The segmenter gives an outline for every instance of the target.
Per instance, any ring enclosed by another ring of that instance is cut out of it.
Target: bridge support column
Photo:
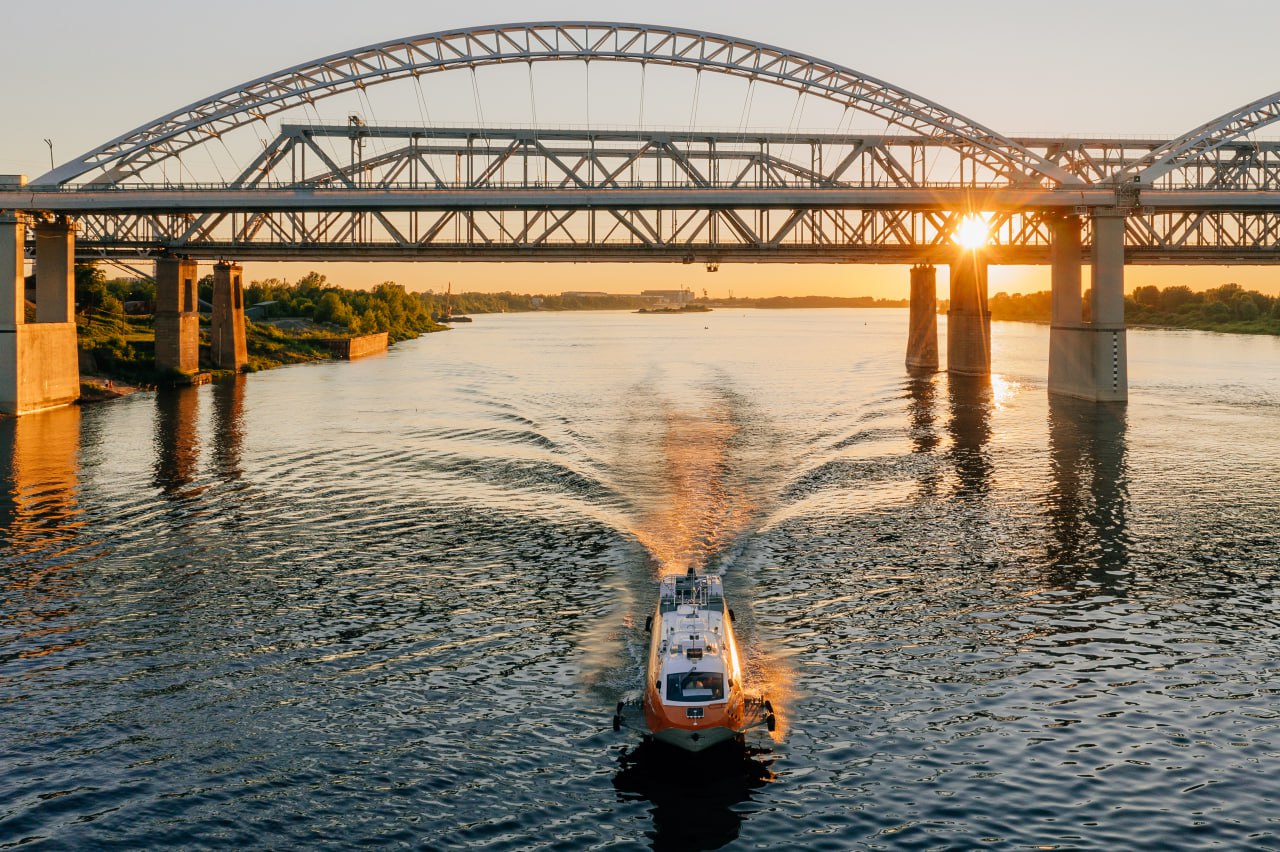
[[[950,265],[950,306],[947,316],[947,369],[949,373],[976,376],[989,376],[991,363],[990,318],[987,296],[987,264],[981,250],[960,250]]]
[[[1094,401],[1123,401],[1127,399],[1127,358],[1123,309],[1124,213],[1109,211],[1097,211],[1094,220],[1093,281],[1091,293],[1092,322],[1082,321],[1080,220],[1072,215],[1053,219],[1051,254],[1052,306],[1048,389],[1050,393]]]
[[[239,371],[248,364],[243,297],[242,266],[220,261],[214,269],[211,333],[211,360],[215,367]]]
[[[37,297],[36,322],[27,324],[25,316],[25,281],[23,266],[25,222],[16,216],[0,213],[0,413],[23,414],[73,403],[80,396],[76,326],[74,320],[74,225],[64,222],[36,226],[37,258]]]
[[[198,277],[196,261],[184,258],[159,258],[156,263],[155,361],[158,368],[190,375],[199,372],[199,319],[196,290]]]
[[[910,273],[909,333],[906,358],[906,366],[910,369],[936,371],[939,366],[939,359],[937,331],[936,270],[932,265],[920,264],[912,267]]]

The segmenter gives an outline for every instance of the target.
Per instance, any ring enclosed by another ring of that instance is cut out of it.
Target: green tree
[[[317,323],[329,323],[350,329],[357,319],[350,309],[343,301],[337,292],[330,291],[323,294],[316,305],[313,318]]]
[[[83,308],[101,308],[104,300],[109,294],[106,284],[107,280],[104,272],[93,263],[75,264],[74,273],[75,301]]]
[[[1161,307],[1161,294],[1158,287],[1151,285],[1135,288],[1133,295],[1134,301],[1143,306],[1151,308],[1157,308]]]
[[[1168,287],[1161,291],[1160,300],[1160,307],[1166,311],[1176,311],[1185,305],[1194,301],[1198,301],[1198,297],[1191,290],[1188,286],[1182,285]]]

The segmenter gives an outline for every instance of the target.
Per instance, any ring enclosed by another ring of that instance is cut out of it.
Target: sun
[[[961,247],[967,250],[974,250],[986,246],[989,241],[989,226],[984,216],[974,214],[965,217],[956,229],[954,239]]]

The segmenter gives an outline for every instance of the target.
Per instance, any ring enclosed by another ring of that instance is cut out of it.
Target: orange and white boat
[[[646,624],[651,634],[647,676],[642,703],[646,724],[655,739],[695,753],[739,736],[748,729],[763,724],[773,731],[775,723],[771,705],[766,699],[747,697],[742,679],[739,655],[733,628],[733,611],[726,606],[720,577],[697,574],[691,567],[687,574],[667,574],[660,579],[658,607]]]

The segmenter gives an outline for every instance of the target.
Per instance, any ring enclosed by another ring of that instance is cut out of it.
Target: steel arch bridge
[[[759,42],[679,28],[600,22],[545,22],[467,28],[389,41],[307,62],[245,83],[167,114],[63,164],[24,187],[0,187],[0,210],[77,218],[79,250],[88,255],[148,256],[159,253],[244,259],[639,260],[670,261],[911,262],[949,257],[957,225],[970,213],[986,214],[992,263],[1039,263],[1048,260],[1054,220],[1081,216],[1088,252],[1094,210],[1123,213],[1127,260],[1144,263],[1280,262],[1280,143],[1253,141],[1250,134],[1280,118],[1280,92],[1244,106],[1174,139],[1010,138],[939,104],[845,66]],[[717,73],[817,97],[886,122],[886,133],[797,132],[789,133],[469,127],[279,124],[272,139],[231,178],[211,183],[169,182],[164,167],[241,129],[269,127],[275,117],[313,107],[319,100],[395,81],[479,67],[556,61],[641,63]],[[364,153],[371,139],[384,146],[375,156]]]

